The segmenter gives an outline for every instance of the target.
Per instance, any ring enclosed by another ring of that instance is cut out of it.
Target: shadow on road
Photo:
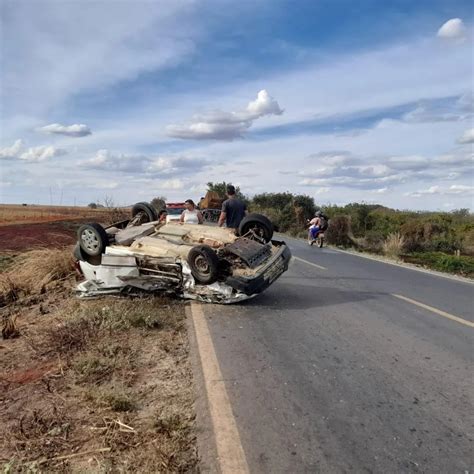
[[[286,281],[285,285],[275,285],[253,299],[242,303],[243,306],[275,309],[286,309],[291,310],[308,309],[331,306],[349,303],[355,303],[375,299],[385,295],[386,293],[343,290],[332,287],[325,287],[318,289],[314,285],[294,284],[290,284]]]

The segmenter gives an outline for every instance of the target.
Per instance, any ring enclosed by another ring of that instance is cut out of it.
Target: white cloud
[[[445,22],[439,29],[437,33],[438,37],[446,39],[460,39],[465,37],[465,27],[462,19],[458,18],[454,18]]]
[[[36,146],[38,147],[29,148],[19,156],[19,159],[32,162],[41,162],[57,156],[65,155],[67,153],[65,150],[51,146]]]
[[[22,140],[16,140],[12,146],[8,147],[0,148],[0,159],[10,160],[11,159],[16,159],[18,158],[23,147],[23,145]]]
[[[322,194],[326,194],[330,192],[331,188],[327,187],[318,187],[314,192],[314,194],[318,195]]]
[[[463,133],[463,135],[458,139],[458,143],[463,144],[470,144],[474,143],[474,128],[472,128],[467,130]]]
[[[97,151],[93,157],[87,160],[80,162],[80,166],[85,169],[104,171],[109,171],[124,172],[136,175],[147,175],[159,177],[161,176],[186,175],[192,174],[201,171],[212,164],[207,160],[200,158],[191,158],[179,156],[159,156],[155,157],[144,155],[137,155],[115,154],[106,149],[102,149]]]
[[[280,115],[283,113],[283,109],[281,109],[277,101],[270,96],[266,90],[262,90],[258,92],[256,100],[249,102],[246,110],[250,118],[255,119],[262,117],[266,115]]]
[[[167,190],[180,190],[184,189],[185,185],[184,181],[180,179],[175,179],[167,180],[160,182],[160,189]]]
[[[374,189],[369,191],[370,193],[377,194],[386,194],[389,190],[389,188],[388,187],[384,187],[382,188]]]
[[[428,195],[433,195],[437,194],[442,195],[470,195],[474,194],[474,186],[458,184],[455,184],[448,187],[444,187],[437,185],[432,186],[428,188],[428,189],[405,193],[406,196],[415,197],[419,198]]]
[[[14,144],[10,147],[0,148],[0,159],[9,160],[20,160],[32,162],[41,162],[57,156],[65,155],[67,151],[53,146],[40,146],[28,148],[25,149],[22,140],[16,140]]]
[[[55,123],[38,128],[40,129],[37,130],[46,133],[53,134],[64,135],[72,137],[82,137],[93,134],[87,125],[83,124],[75,124],[67,126],[58,123]]]
[[[195,115],[189,124],[171,125],[166,127],[167,135],[174,138],[202,140],[203,139],[225,140],[230,141],[237,138],[241,138],[246,130],[250,128],[255,120],[268,115],[281,115],[283,111],[276,100],[271,97],[266,90],[259,91],[255,100],[250,102],[244,110],[233,112],[227,112],[218,110],[212,111],[202,115]]]
[[[326,152],[321,152],[313,154],[308,157],[308,161],[311,161],[320,164],[331,166],[338,166],[349,165],[353,163],[355,159],[349,152],[345,151],[330,151]]]

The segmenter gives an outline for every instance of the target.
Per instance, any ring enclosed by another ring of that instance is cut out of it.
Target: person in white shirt
[[[188,224],[203,224],[203,217],[201,212],[197,209],[193,200],[189,199],[185,201],[186,209],[182,213],[180,217],[180,222]]]

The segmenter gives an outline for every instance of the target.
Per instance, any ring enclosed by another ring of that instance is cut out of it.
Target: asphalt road
[[[473,442],[474,434],[474,379],[473,375],[474,329],[461,321],[474,321],[473,304],[474,285],[326,249],[310,248],[302,241],[286,239],[296,257],[287,273],[262,295],[239,306],[202,305],[249,469],[254,473],[353,472],[413,472],[472,473],[474,468]],[[414,303],[428,305],[432,310]],[[461,320],[448,319],[451,315]]]

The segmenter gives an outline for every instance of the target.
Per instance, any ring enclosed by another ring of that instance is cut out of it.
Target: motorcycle
[[[312,246],[316,243],[319,248],[322,248],[324,244],[325,237],[324,235],[324,231],[319,231],[315,238],[314,239],[310,237],[308,239],[308,243],[311,247]]]
[[[322,248],[324,244],[325,237],[324,230],[319,230],[315,236],[314,237],[310,228],[308,231],[308,245],[313,246],[316,242],[316,245],[320,248]]]

